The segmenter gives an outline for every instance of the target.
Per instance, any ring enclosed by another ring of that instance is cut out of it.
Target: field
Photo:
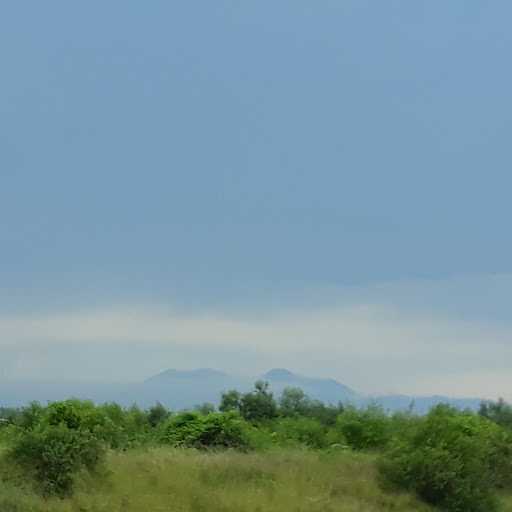
[[[231,512],[335,512],[427,511],[432,510],[407,494],[390,494],[383,492],[377,484],[373,456],[343,452],[325,453],[306,451],[281,450],[265,453],[246,454],[233,452],[213,453],[201,453],[193,450],[155,449],[109,454],[107,474],[81,480],[73,498],[43,500],[26,487],[16,487],[12,484],[0,484],[0,511],[5,512],[110,512],[116,511]]]
[[[243,454],[234,452],[214,453],[203,453],[192,450],[176,450],[161,448],[110,453],[105,474],[82,478],[74,497],[66,499],[42,499],[27,486],[0,482],[0,512],[237,512],[413,512],[426,512],[436,510],[421,503],[411,495],[385,492],[378,486],[373,455],[346,452],[322,453],[307,451],[282,450],[266,453]],[[512,512],[512,499],[503,498],[503,511]]]
[[[146,412],[136,408],[124,409],[114,404],[95,405],[91,403],[71,400],[42,406],[34,404],[22,409],[9,411],[9,420],[0,431],[0,512],[127,512],[131,511],[216,512],[394,512],[443,510],[453,512],[512,512],[512,440],[510,430],[489,419],[492,409],[481,411],[487,415],[458,411],[447,406],[438,406],[422,417],[409,414],[388,415],[379,409],[320,409],[315,413],[324,419],[325,411],[336,414],[333,422],[330,413],[325,425],[313,417],[286,414],[286,409],[281,405],[279,415],[249,422],[238,411],[169,413],[159,405]],[[251,398],[269,398],[255,393]]]

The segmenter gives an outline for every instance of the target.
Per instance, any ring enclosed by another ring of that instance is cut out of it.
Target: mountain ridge
[[[147,378],[141,382],[128,384],[68,383],[64,386],[60,383],[1,382],[0,406],[24,405],[34,400],[43,402],[66,399],[71,396],[100,402],[115,401],[127,407],[135,403],[142,407],[149,407],[158,401],[174,410],[188,408],[206,402],[218,404],[222,393],[230,389],[246,392],[251,390],[256,380],[268,381],[271,389],[277,399],[286,387],[297,387],[303,390],[310,398],[333,404],[342,403],[362,407],[372,404],[378,405],[389,411],[409,410],[412,404],[415,412],[424,413],[437,403],[447,403],[459,408],[478,409],[482,398],[456,398],[440,395],[409,395],[403,394],[369,395],[361,393],[334,379],[304,376],[284,368],[274,368],[258,376],[252,377],[235,376],[212,368],[204,368],[181,370],[170,368]]]

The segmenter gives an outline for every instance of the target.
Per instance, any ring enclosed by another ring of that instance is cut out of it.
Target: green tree
[[[226,392],[222,393],[221,397],[221,401],[219,407],[219,411],[223,412],[236,411],[240,411],[241,399],[241,395],[238,391],[233,389]]]
[[[27,406],[22,408],[19,414],[16,419],[16,423],[21,427],[25,429],[32,429],[37,425],[40,420],[44,410],[44,408],[38,401],[33,401]]]
[[[105,456],[105,450],[103,445],[90,431],[67,427],[65,420],[54,425],[42,424],[30,430],[25,430],[17,437],[7,456],[15,463],[22,467],[26,475],[31,475],[39,484],[43,495],[57,495],[63,497],[72,493],[77,474],[83,470],[95,472]]]
[[[148,422],[152,427],[156,427],[160,424],[164,422],[170,415],[170,411],[163,405],[159,402],[158,402],[148,410]]]
[[[380,472],[383,480],[400,488],[414,492],[425,501],[444,510],[452,512],[490,512],[496,509],[495,489],[507,481],[510,470],[510,443],[504,435],[504,430],[486,419],[469,412],[462,413],[446,405],[441,405],[432,409],[427,416],[414,423],[413,427],[400,435],[396,436],[379,465]]]
[[[311,403],[310,399],[307,396],[302,389],[294,387],[286,387],[283,391],[279,400],[279,411],[281,415],[286,417],[293,416],[304,416],[308,415],[309,410]]]
[[[350,446],[357,450],[382,448],[386,446],[390,439],[391,435],[391,420],[380,407],[371,405],[366,408],[361,410],[351,407],[347,408],[337,419],[337,427]]]
[[[276,401],[274,400],[273,395],[269,390],[269,383],[261,380],[255,383],[253,392],[243,394],[240,400],[240,413],[247,421],[260,421],[275,418],[277,415],[278,410]]]
[[[485,401],[480,404],[479,415],[489,419],[494,422],[504,427],[512,428],[512,406],[508,404],[501,397],[497,402]]]

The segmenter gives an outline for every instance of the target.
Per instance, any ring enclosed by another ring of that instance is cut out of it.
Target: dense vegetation
[[[37,510],[37,495],[55,504],[55,510],[64,510],[73,500],[86,500],[84,489],[104,493],[136,459],[146,466],[150,460],[161,461],[167,472],[173,460],[183,465],[183,471],[195,475],[207,496],[215,482],[233,490],[234,495],[231,506],[220,495],[203,502],[196,487],[185,500],[200,500],[176,510],[277,510],[277,502],[285,499],[286,491],[276,491],[276,481],[289,486],[290,510],[330,510],[343,503],[346,510],[351,508],[339,489],[343,486],[339,474],[351,466],[364,468],[368,497],[365,510],[421,510],[414,496],[428,505],[455,512],[505,511],[503,498],[512,488],[512,408],[504,402],[483,403],[478,414],[443,405],[435,407],[424,417],[411,412],[390,414],[375,406],[359,409],[341,404],[327,405],[309,398],[300,389],[288,388],[277,401],[265,382],[257,382],[252,392],[242,394],[232,389],[222,395],[218,411],[212,404],[204,404],[190,411],[171,412],[159,403],[145,411],[136,406],[126,409],[114,404],[96,405],[88,401],[70,400],[42,405],[34,403],[19,409],[0,409],[0,501],[0,511]],[[304,492],[319,494],[319,500],[301,508],[291,506],[302,491],[292,486],[289,474],[280,474],[281,470],[296,463],[309,467],[292,469],[302,478],[319,485],[315,490],[305,483]],[[259,488],[266,497],[252,508],[242,502],[241,493],[253,493]],[[345,477],[357,481],[364,476],[346,472]],[[314,478],[305,476],[314,467],[318,468]],[[138,476],[147,470],[135,468],[132,472]],[[158,468],[151,466],[152,479],[163,478],[153,474]],[[96,510],[90,507],[71,509]]]

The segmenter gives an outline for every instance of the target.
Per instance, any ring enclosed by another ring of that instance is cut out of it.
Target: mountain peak
[[[282,368],[275,368],[270,370],[262,376],[266,379],[273,380],[284,380],[295,379],[297,376],[289,370]]]
[[[228,376],[221,371],[209,368],[198,368],[200,369],[186,370],[167,369],[158,374],[151,377],[146,380],[147,383],[156,381],[160,382],[168,380],[185,379],[208,378],[227,378]]]

